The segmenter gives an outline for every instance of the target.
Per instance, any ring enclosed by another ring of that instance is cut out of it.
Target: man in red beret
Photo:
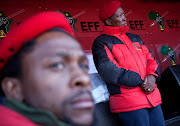
[[[160,77],[160,72],[159,68],[158,63],[153,57],[150,51],[146,47],[143,43],[138,35],[127,33],[128,29],[125,14],[121,6],[119,1],[111,1],[103,6],[99,13],[99,17],[101,21],[103,21],[105,25],[102,34],[96,38],[93,44],[92,49],[93,56],[95,65],[99,74],[107,84],[108,90],[110,94],[109,101],[112,114],[117,112],[120,119],[124,126],[165,126],[164,119],[160,104],[161,104],[161,96],[156,84],[156,78]]]
[[[3,126],[77,126],[88,126],[92,125],[93,119],[93,110],[94,106],[91,94],[91,84],[88,72],[88,61],[81,47],[77,41],[73,36],[73,32],[69,23],[64,15],[58,12],[42,12],[26,20],[17,26],[8,33],[6,38],[4,38],[0,44],[0,64],[1,80],[0,78],[1,86],[1,98],[2,96],[0,107],[0,125]]]

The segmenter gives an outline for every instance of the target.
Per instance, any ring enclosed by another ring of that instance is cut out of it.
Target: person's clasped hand
[[[148,75],[150,76],[146,76],[144,79],[144,81],[142,85],[141,86],[142,90],[147,94],[149,94],[155,90],[155,84],[156,78],[152,75]]]

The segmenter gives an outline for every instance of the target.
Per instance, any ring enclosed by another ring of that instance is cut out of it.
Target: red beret
[[[99,14],[99,18],[102,22],[103,21],[107,19],[113,15],[116,11],[120,5],[120,2],[118,1],[113,1],[106,3],[100,10]]]
[[[69,23],[69,22],[63,14],[59,12],[42,12],[40,13],[35,15],[22,22],[22,23],[16,26],[11,30],[10,30],[6,36],[0,43],[0,72],[2,69],[8,61],[14,54],[18,52],[18,50],[22,47],[23,43],[36,37],[42,33],[47,31],[53,28],[60,28],[64,30],[73,36],[73,33],[72,28]]]

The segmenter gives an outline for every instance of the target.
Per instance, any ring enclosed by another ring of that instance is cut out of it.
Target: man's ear
[[[3,79],[1,83],[2,89],[4,93],[7,98],[12,99],[19,101],[22,101],[24,97],[22,91],[22,85],[21,81],[17,78],[15,78],[7,77]]]
[[[104,20],[107,25],[109,26],[113,25],[111,23],[111,20],[109,19],[105,19],[107,20]]]

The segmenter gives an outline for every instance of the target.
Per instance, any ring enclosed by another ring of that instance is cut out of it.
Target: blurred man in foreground
[[[66,126],[70,125],[79,126],[88,126],[92,125],[93,119],[93,110],[94,106],[91,94],[91,83],[88,74],[88,61],[81,47],[73,36],[73,32],[69,23],[63,14],[56,12],[43,12],[32,17],[26,20],[10,31],[0,44],[0,61],[1,83],[1,88],[2,104],[0,104],[0,125],[13,126],[34,126],[38,125],[49,126]]]

